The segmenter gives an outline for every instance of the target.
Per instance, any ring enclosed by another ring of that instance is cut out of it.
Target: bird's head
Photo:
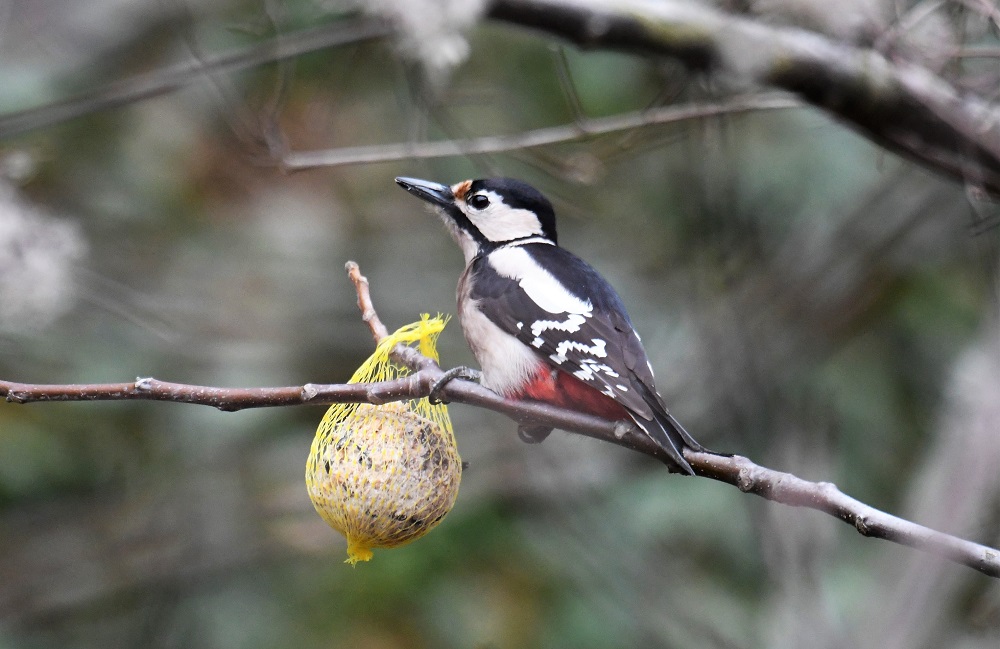
[[[535,241],[553,244],[557,241],[554,211],[550,202],[537,190],[522,181],[506,178],[494,178],[462,181],[451,186],[413,178],[397,177],[396,181],[403,189],[435,206],[465,255],[467,262],[484,251],[513,242]]]

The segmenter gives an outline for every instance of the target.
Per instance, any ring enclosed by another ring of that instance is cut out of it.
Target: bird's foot
[[[448,370],[433,384],[427,398],[432,405],[447,403],[440,398],[440,391],[450,382],[458,378],[473,381],[478,383],[481,379],[481,372],[475,369],[463,366],[459,366]]]
[[[518,436],[521,441],[528,444],[538,444],[544,441],[550,435],[553,430],[551,427],[539,425],[520,425],[518,428]]]

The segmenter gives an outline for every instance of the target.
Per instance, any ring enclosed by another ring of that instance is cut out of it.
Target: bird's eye
[[[468,204],[473,208],[479,210],[485,209],[490,203],[489,198],[482,194],[477,194],[468,199]]]

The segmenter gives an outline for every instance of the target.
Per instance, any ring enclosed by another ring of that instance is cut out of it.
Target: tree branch
[[[227,411],[258,407],[355,402],[379,404],[391,401],[426,397],[443,372],[437,363],[408,346],[397,346],[393,358],[415,370],[413,374],[397,380],[368,384],[308,384],[296,387],[234,389],[176,384],[145,378],[132,383],[81,385],[38,385],[0,381],[0,393],[8,402],[156,400],[207,405]],[[865,536],[884,539],[965,565],[991,577],[1000,577],[1000,551],[916,524],[876,509],[846,495],[830,482],[810,482],[794,475],[762,467],[743,457],[684,451],[697,475],[732,485],[773,502],[820,511],[844,521]],[[474,383],[454,379],[443,388],[442,395],[449,401],[486,408],[504,414],[520,424],[542,424],[605,441],[664,460],[663,450],[634,427],[537,402],[512,401]],[[359,308],[376,341],[388,335],[372,304],[368,281],[354,262],[348,262],[347,271],[357,291]]]
[[[163,381],[151,378],[139,378],[133,383],[53,385],[25,384],[0,380],[0,396],[13,403],[26,403],[64,401],[108,401],[131,400],[168,401],[211,406],[220,410],[229,412],[253,408],[311,404],[354,403],[367,403],[378,404],[424,396],[423,390],[411,377],[370,384],[306,384],[302,386],[259,388],[224,388],[182,384]]]
[[[334,23],[275,37],[259,44],[228,52],[217,57],[120,80],[88,92],[59,101],[0,116],[0,140],[100,111],[116,108],[173,92],[213,74],[229,74],[323,49],[385,37],[393,32],[391,27],[384,22],[369,18],[360,18]]]
[[[672,57],[692,70],[721,75],[743,86],[751,84],[785,89],[848,123],[879,145],[944,174],[979,186],[1000,195],[1000,111],[981,98],[964,94],[933,72],[907,61],[891,61],[875,50],[839,43],[811,31],[773,25],[686,2],[663,0],[654,3],[642,0],[496,0],[488,16],[494,19],[543,31],[587,48],[606,48],[646,56]]]
[[[1000,111],[981,97],[959,93],[955,86],[924,67],[905,61],[890,60],[875,49],[841,43],[814,32],[770,24],[755,18],[733,15],[698,4],[673,0],[495,0],[487,18],[539,30],[588,48],[607,48],[642,56],[671,57],[693,70],[719,75],[742,87],[754,85],[787,90],[852,126],[875,143],[938,172],[1000,195]],[[0,139],[91,113],[135,102],[183,87],[207,73],[228,73],[344,43],[383,37],[392,32],[388,25],[368,19],[357,19],[286,35],[194,65],[158,71],[154,74],[120,81],[79,96],[0,117]],[[507,150],[519,143],[476,139],[459,145],[449,143],[342,149],[323,162],[304,153],[289,157],[289,167],[374,162],[409,156],[432,157]]]
[[[509,135],[486,136],[461,140],[453,139],[429,142],[408,142],[288,153],[282,157],[281,166],[290,171],[355,164],[367,164],[403,160],[427,159],[463,155],[491,154],[559,144],[653,125],[679,122],[685,120],[756,111],[795,108],[803,104],[787,96],[746,95],[715,103],[668,106],[599,118],[585,119],[573,123],[527,131]]]
[[[358,299],[358,305],[362,319],[369,327],[376,345],[390,334],[377,315],[370,294],[370,285],[367,277],[361,274],[358,264],[353,261],[348,261],[345,266],[349,277],[354,284]]]

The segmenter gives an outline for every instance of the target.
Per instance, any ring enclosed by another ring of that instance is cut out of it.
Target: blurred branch
[[[190,64],[156,71],[147,75],[125,79],[87,93],[60,101],[0,116],[0,139],[15,136],[29,131],[54,125],[77,117],[130,104],[169,93],[214,74],[228,74],[327,48],[384,37],[393,32],[388,24],[371,18],[357,18],[279,36],[262,43]]]
[[[890,60],[875,49],[850,45],[810,31],[776,25],[679,0],[495,0],[487,16],[496,20],[540,30],[588,48],[607,48],[647,57],[673,57],[690,69],[731,79],[738,87],[759,86],[787,90],[849,124],[879,145],[955,179],[1000,195],[1000,111],[981,97],[963,92],[928,68],[902,60]],[[387,36],[393,30],[384,22],[360,18],[277,37],[267,42],[205,61],[118,82],[79,97],[0,116],[0,139],[77,117],[167,93],[211,73],[229,73],[337,45]],[[585,123],[550,132],[545,129],[518,136],[425,144],[341,149],[333,152],[293,154],[285,161],[289,168],[382,161],[408,157],[431,157],[503,151],[587,136]],[[613,131],[648,124],[640,115],[622,116],[637,121],[633,126],[621,125]]]
[[[161,400],[208,405],[227,411],[258,407],[345,402],[383,403],[387,401],[426,397],[434,384],[444,373],[437,363],[410,347],[398,346],[395,358],[415,370],[404,379],[370,384],[323,385],[309,384],[299,387],[234,389],[193,386],[140,378],[134,383],[94,385],[35,385],[0,381],[0,394],[11,402],[115,400]],[[962,564],[993,577],[1000,577],[1000,551],[952,536],[882,512],[848,496],[831,483],[807,481],[791,474],[758,466],[745,457],[686,451],[685,455],[697,475],[730,484],[774,502],[822,511],[851,525],[864,536],[884,539]],[[521,424],[541,424],[613,443],[664,460],[663,450],[635,428],[542,403],[509,400],[474,383],[454,379],[440,391],[447,400],[486,408],[506,415]],[[387,334],[372,304],[368,281],[354,262],[347,263],[347,271],[357,290],[359,308],[376,341]]]
[[[607,48],[645,56],[673,57],[692,70],[726,76],[741,86],[752,84],[787,90],[850,124],[879,145],[944,174],[1000,195],[1000,111],[980,97],[959,93],[954,86],[930,70],[905,61],[891,61],[876,50],[838,42],[806,30],[767,24],[759,20],[729,14],[698,4],[673,0],[654,2],[638,0],[497,0],[488,15],[494,19],[540,30],[588,48]]]
[[[954,56],[957,58],[1000,58],[1000,47],[992,46],[967,46],[956,51]]]
[[[489,136],[460,140],[454,139],[432,142],[413,142],[342,148],[319,151],[290,153],[282,157],[282,167],[288,170],[301,170],[310,168],[393,161],[495,153],[525,149],[567,142],[654,125],[728,114],[800,107],[800,102],[786,96],[770,95],[746,95],[732,98],[723,102],[663,107],[626,113],[602,118],[584,119],[569,124],[532,130],[512,135]]]

